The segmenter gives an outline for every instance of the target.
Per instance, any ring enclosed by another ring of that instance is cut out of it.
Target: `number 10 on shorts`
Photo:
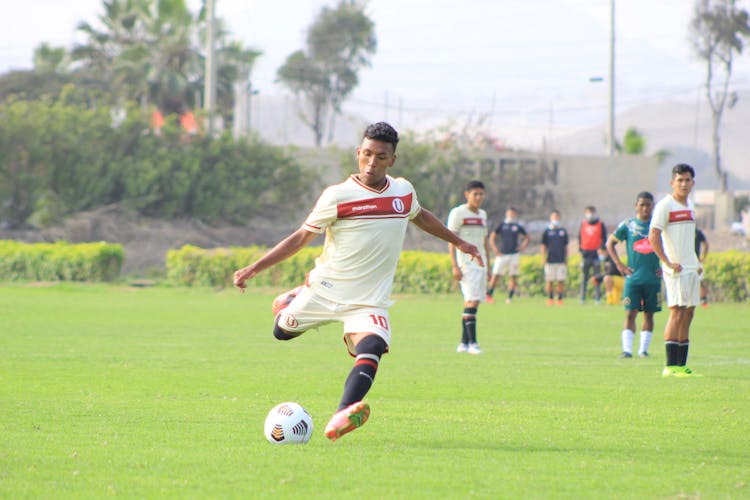
[[[380,326],[380,327],[385,329],[385,330],[389,331],[388,319],[385,317],[381,315],[370,314],[369,316],[370,318],[373,322],[375,326]]]

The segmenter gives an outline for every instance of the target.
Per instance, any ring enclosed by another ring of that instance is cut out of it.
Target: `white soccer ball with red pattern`
[[[306,444],[310,439],[313,432],[313,421],[311,416],[302,406],[297,403],[291,402],[285,402],[277,405],[271,410],[266,418],[264,426],[264,433],[269,442],[276,444]]]

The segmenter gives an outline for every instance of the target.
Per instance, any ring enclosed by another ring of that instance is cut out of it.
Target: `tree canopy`
[[[304,101],[301,117],[314,133],[316,146],[320,146],[327,131],[328,141],[332,140],[336,116],[341,113],[342,104],[359,83],[358,70],[370,65],[370,56],[375,53],[377,45],[373,22],[364,11],[364,5],[354,0],[343,0],[334,8],[324,7],[308,30],[305,49],[298,50],[289,55],[277,72],[278,79]]]
[[[690,28],[693,47],[697,55],[706,62],[705,92],[712,114],[712,133],[714,169],[723,191],[727,190],[728,182],[727,175],[721,164],[721,123],[726,107],[732,107],[736,102],[736,94],[731,92],[729,88],[735,55],[742,53],[745,40],[750,34],[748,11],[738,7],[736,0],[697,0]]]

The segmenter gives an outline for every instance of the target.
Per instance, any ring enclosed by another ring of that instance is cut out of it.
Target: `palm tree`
[[[110,84],[116,101],[136,101],[144,107],[153,105],[166,114],[183,112],[194,107],[195,97],[202,91],[205,56],[201,42],[205,35],[205,8],[196,16],[190,12],[184,0],[103,0],[104,14],[98,17],[102,28],[98,29],[87,22],[79,23],[78,30],[87,35],[87,43],[74,48],[73,57],[87,73],[96,75]],[[240,42],[230,40],[227,30],[218,29],[218,94],[219,110],[226,122],[230,122],[234,103],[233,84],[239,78],[245,79],[259,52],[244,48]]]

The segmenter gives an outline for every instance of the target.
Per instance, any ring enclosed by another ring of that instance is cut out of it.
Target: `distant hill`
[[[696,168],[699,189],[714,189],[718,187],[718,181],[713,171],[711,153],[711,114],[704,97],[698,102],[662,102],[638,106],[618,115],[616,121],[618,138],[622,138],[626,129],[632,126],[644,133],[649,156],[663,149],[671,153],[660,167],[659,182],[668,183],[670,167],[679,162],[689,163]],[[741,92],[735,107],[725,113],[722,130],[722,162],[730,176],[730,190],[750,190],[750,111],[750,92]],[[560,153],[601,154],[604,146],[601,128],[584,130],[556,138],[550,144],[551,149]]]
[[[673,101],[645,104],[619,114],[616,120],[619,138],[624,137],[625,130],[632,126],[640,130],[646,138],[647,148],[646,154],[651,155],[663,150],[672,153],[666,157],[659,170],[659,183],[664,186],[668,184],[670,168],[676,163],[687,162],[697,169],[698,188],[703,189],[717,189],[718,183],[712,167],[711,152],[711,115],[704,97],[699,102]],[[296,100],[292,97],[257,95],[253,100],[251,123],[253,131],[269,142],[306,147],[314,146],[313,134],[300,117]],[[750,100],[750,92],[741,92],[735,107],[725,113],[722,134],[722,151],[724,165],[730,175],[730,188],[734,190],[750,190]],[[594,127],[555,137],[548,144],[550,151],[565,154],[601,155],[604,149],[603,127]],[[351,112],[337,118],[333,144],[345,148],[355,147],[368,120]]]

